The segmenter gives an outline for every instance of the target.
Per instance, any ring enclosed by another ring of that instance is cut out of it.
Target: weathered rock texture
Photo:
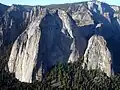
[[[107,47],[107,44],[104,38],[101,36],[99,36],[95,35],[91,37],[88,43],[87,49],[86,50],[84,56],[83,68],[87,68],[88,70],[93,69],[99,69],[97,70],[101,69],[100,70],[105,72],[108,76],[111,76],[111,67],[112,57],[110,52]]]
[[[120,67],[119,69],[120,64],[119,60],[120,58],[119,53],[120,55],[120,39],[119,41],[120,35],[120,15],[119,11],[120,11],[119,7],[115,6],[111,6],[105,3],[97,1],[95,2],[89,1],[91,2],[85,2],[69,4],[56,5],[40,6],[15,5],[9,6],[4,5],[0,4],[0,48],[4,48],[5,45],[13,44],[11,53],[8,64],[8,68],[11,73],[15,73],[16,78],[23,82],[31,82],[34,80],[42,80],[42,76],[54,65],[58,62],[66,62],[73,63],[78,60],[78,58],[84,55],[86,66],[90,66],[94,64],[92,68],[97,69],[98,64],[97,63],[102,61],[102,66],[99,66],[99,68],[110,76],[111,71],[111,67],[109,61],[112,63],[112,68],[114,72],[120,72]],[[91,54],[92,57],[87,58],[86,53],[89,51],[87,55]],[[92,50],[88,47],[87,49],[87,41],[89,46],[94,49]],[[93,39],[95,42],[89,44]],[[95,34],[99,35],[101,36],[92,36]],[[99,59],[97,53],[100,53]],[[95,47],[96,42],[98,44]],[[93,61],[97,59],[99,61]],[[91,40],[88,42],[89,38]],[[112,56],[112,62],[111,60]],[[106,45],[107,42],[107,47]],[[85,51],[85,56],[84,54]]]
[[[15,77],[21,81],[24,82],[30,82],[30,83],[32,82],[32,78],[33,70],[37,62],[39,46],[39,42],[40,40],[41,34],[39,26],[40,21],[39,18],[38,19],[31,23],[28,27],[16,40],[13,46],[10,57],[8,64],[9,70],[11,73],[15,73]]]
[[[75,23],[71,17],[64,11],[60,10],[56,10],[58,11],[46,11],[44,14],[46,15],[41,15],[37,17],[30,23],[25,31],[16,39],[11,52],[10,58],[8,64],[9,70],[11,73],[15,73],[16,78],[23,82],[32,82],[32,80],[42,80],[42,74],[46,73],[49,69],[50,68],[58,62],[68,62],[68,58],[71,62],[77,61],[77,60],[81,54],[82,56],[85,49],[86,43],[85,44],[86,40],[82,37],[80,36],[79,37],[77,36],[81,34],[76,34],[78,29]],[[78,46],[76,45],[79,45],[81,49],[77,48]],[[42,16],[42,20],[41,18]],[[76,39],[76,43],[75,41]]]

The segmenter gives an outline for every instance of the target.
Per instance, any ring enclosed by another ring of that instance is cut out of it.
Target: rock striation
[[[111,76],[111,71],[112,69],[115,73],[120,72],[120,67],[119,69],[120,64],[119,60],[120,58],[119,54],[120,54],[120,16],[120,12],[119,14],[120,8],[117,6],[111,6],[105,3],[97,1],[91,1],[87,2],[84,2],[68,4],[55,5],[39,6],[17,5],[5,6],[7,5],[0,4],[0,49],[1,49],[8,45],[13,44],[11,52],[8,63],[8,68],[10,73],[15,73],[15,77],[22,82],[26,82],[30,83],[36,80],[41,81],[46,72],[50,70],[52,66],[56,65],[58,62],[65,63],[63,62],[69,63],[73,63],[78,60],[79,57],[84,56],[84,60],[83,67],[90,69],[99,69],[106,73],[109,76]]]
[[[109,76],[110,78],[112,71],[111,66],[112,58],[111,54],[108,48],[107,49],[107,44],[105,40],[102,36],[97,35],[93,35],[88,42],[88,45],[86,50],[84,56],[83,68],[87,68],[88,70],[93,69],[97,69],[102,71],[106,73],[108,77]]]
[[[31,83],[32,82],[32,78],[33,70],[35,66],[37,63],[38,54],[39,50],[39,45],[40,41],[41,33],[40,29],[39,24],[41,20],[38,18],[36,18],[36,20],[30,24],[26,30],[17,38],[13,45],[13,46],[10,57],[8,64],[9,70],[11,73],[15,73],[15,77],[18,79],[22,82],[27,82]]]
[[[61,10],[56,10],[58,11],[45,11],[45,13],[43,15],[41,14],[34,19],[28,26],[26,30],[16,39],[13,45],[13,46],[8,64],[9,70],[11,73],[15,73],[15,77],[21,81],[23,82],[27,82],[31,83],[33,80],[37,80],[41,81],[42,79],[42,75],[43,75],[54,65],[58,63],[56,62],[72,62],[77,61],[81,53],[83,56],[83,54],[85,47],[85,39],[81,36],[80,35],[78,39],[77,31],[77,27],[74,21],[71,16],[69,16],[66,12]],[[81,49],[77,49],[77,45],[80,45]],[[78,52],[80,53],[75,53]],[[76,56],[76,60],[75,58]]]

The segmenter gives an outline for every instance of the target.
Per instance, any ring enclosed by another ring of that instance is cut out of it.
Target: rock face
[[[83,68],[87,68],[88,70],[91,69],[97,69],[103,71],[108,75],[106,76],[111,76],[111,67],[112,57],[110,52],[107,47],[107,44],[105,40],[102,36],[95,35],[91,37],[88,43],[87,49],[86,50],[84,56]]]
[[[87,5],[82,4],[78,5],[75,6],[78,6],[77,10],[72,13],[72,16],[73,18],[76,22],[78,26],[92,25],[94,24],[94,20],[92,18],[92,13],[88,10]]]
[[[2,41],[2,43],[1,43],[3,46],[6,45],[13,43],[17,38],[27,27],[34,19],[38,14],[39,16],[39,11],[40,11],[42,7],[38,6],[34,7],[29,7],[28,9],[26,5],[26,8],[25,6],[17,5],[13,5],[9,7],[6,6],[5,10],[2,15],[0,19],[0,41]],[[3,7],[2,5],[1,7]],[[0,11],[2,11],[1,9]]]
[[[40,21],[38,17],[37,20],[36,20],[30,24],[26,30],[17,38],[13,46],[10,57],[8,64],[9,70],[11,73],[15,73],[15,77],[21,81],[24,82],[30,82],[31,84],[32,80],[32,73],[35,66],[37,62],[39,48],[39,44],[41,35],[41,32],[39,26]]]
[[[8,64],[9,70],[11,73],[15,73],[16,78],[23,82],[27,82],[31,83],[34,80],[42,80],[42,75],[48,71],[49,69],[50,68],[58,62],[72,62],[77,61],[77,60],[82,53],[82,56],[85,49],[86,43],[83,42],[87,41],[82,37],[80,35],[78,39],[77,31],[77,27],[73,20],[66,12],[61,10],[58,10],[54,12],[46,11],[44,14],[46,15],[40,15],[33,20],[27,28],[16,40],[13,46]],[[81,49],[77,49],[78,46],[76,45],[80,45]],[[41,18],[43,16],[42,20]],[[76,43],[75,41],[76,39]],[[76,56],[76,60],[75,58]]]
[[[69,4],[56,5],[40,6],[15,5],[9,6],[4,5],[0,4],[0,48],[10,44],[14,44],[13,45],[11,53],[8,64],[8,68],[11,73],[15,73],[15,77],[21,81],[30,83],[35,80],[41,81],[44,74],[49,71],[52,66],[57,64],[57,62],[63,62],[73,63],[78,60],[78,58],[84,55],[84,68],[85,66],[89,69],[99,69],[105,72],[110,77],[112,68],[115,73],[120,72],[120,67],[119,69],[120,64],[119,60],[120,58],[119,53],[120,55],[120,39],[119,41],[120,35],[120,18],[119,7],[115,6],[111,6],[105,3],[97,1],[91,1],[89,2],[85,2]],[[92,36],[95,34],[99,35],[101,36]],[[88,46],[87,44],[88,41]],[[112,62],[112,67],[111,65]]]

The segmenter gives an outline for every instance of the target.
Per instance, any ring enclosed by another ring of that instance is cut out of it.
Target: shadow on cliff
[[[35,67],[33,72],[37,72],[38,76],[40,76],[42,71],[42,75],[44,76],[44,74],[54,65],[58,63],[56,62],[67,62],[70,54],[71,52],[71,45],[73,41],[73,39],[68,37],[69,35],[65,29],[66,32],[61,32],[62,28],[63,30],[63,25],[62,21],[59,16],[57,10],[56,12],[51,14],[52,13],[47,12],[47,13],[43,19],[42,20],[40,24],[41,34],[41,36],[39,44],[39,50],[36,68]],[[119,70],[120,63],[119,59],[120,59],[119,53],[120,55],[120,41],[116,41],[116,39],[114,38],[116,34],[115,34],[118,30],[114,24],[112,23],[117,21],[114,19],[113,15],[115,11],[108,5],[104,3],[102,3],[101,6],[106,8],[102,11],[105,13],[109,13],[109,18],[105,17],[99,13],[97,13],[93,11],[91,11],[93,15],[94,23],[96,24],[92,25],[89,25],[80,27],[76,27],[76,24],[74,28],[76,28],[80,31],[75,32],[74,30],[74,34],[78,34],[78,37],[80,32],[85,39],[86,37],[86,40],[90,40],[88,39],[93,35],[97,33],[99,35],[103,36],[104,38],[107,42],[108,49],[109,49],[112,55],[112,68],[115,73],[120,72]],[[95,26],[100,23],[103,23],[103,25],[101,28],[101,30],[97,28],[96,30]],[[34,79],[36,75],[33,75],[33,80],[36,80]],[[76,35],[73,36],[76,38]]]
[[[67,63],[68,58],[71,52],[70,49],[70,47],[72,43],[72,38],[67,37],[67,34],[69,33],[65,32],[66,33],[61,32],[63,28],[63,24],[62,21],[58,15],[58,11],[57,11],[53,13],[47,12],[43,19],[42,19],[40,24],[41,36],[39,44],[39,50],[37,62],[36,69],[35,67],[33,72],[37,72],[39,75],[42,71],[42,75],[44,78],[45,73],[49,71],[52,67],[54,65],[58,63],[59,62],[63,63],[61,62]],[[33,75],[33,79],[34,81],[36,77],[35,76],[37,75]]]
[[[108,13],[109,15],[109,17],[106,17],[101,14],[99,13],[101,12],[97,12],[97,13],[93,11],[91,11],[93,15],[93,17],[92,17],[94,21],[95,25],[93,25],[93,29],[92,27],[93,33],[91,33],[91,34],[87,36],[87,40],[88,39],[94,34],[97,34],[104,37],[104,38],[107,42],[107,46],[111,53],[112,57],[112,68],[111,68],[115,74],[118,73],[120,73],[120,34],[119,29],[120,31],[120,25],[117,21],[117,19],[113,16],[115,12],[109,5],[105,3],[101,3],[101,5],[104,9],[103,8],[103,13]],[[91,26],[84,26],[79,28],[81,29],[84,28],[82,29],[88,28],[85,30],[89,32],[89,27]],[[98,24],[101,23],[103,24],[102,27],[98,28],[96,28],[94,27]],[[95,33],[94,31],[95,29]]]
[[[106,8],[106,10],[107,8],[109,13],[110,11],[110,15],[111,23],[110,22],[109,27],[106,27],[102,30],[106,31],[106,35],[109,31],[111,31],[110,34],[111,32],[110,36],[112,36],[108,38],[104,37],[106,39],[108,48],[110,50],[112,57],[112,69],[115,74],[118,73],[120,73],[120,34],[119,29],[120,31],[119,27],[120,29],[119,23],[118,23],[116,18],[113,16],[115,12],[108,4]],[[104,5],[106,5],[105,3]]]

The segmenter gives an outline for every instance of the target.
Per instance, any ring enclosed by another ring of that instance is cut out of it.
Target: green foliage
[[[40,82],[36,81],[30,84],[26,83],[22,83],[15,79],[14,74],[9,74],[11,73],[7,72],[7,64],[9,57],[11,49],[11,45],[3,49],[2,48],[2,53],[0,53],[0,90],[52,90],[56,89],[69,90],[67,89],[71,90],[75,89],[76,90],[120,90],[120,75],[115,75],[110,78],[105,75],[107,74],[105,74],[99,70],[89,70],[83,69],[81,63],[82,65],[83,60],[82,56],[77,62],[73,63],[59,63],[55,66],[47,73],[46,73],[45,77],[44,77],[42,82]]]

